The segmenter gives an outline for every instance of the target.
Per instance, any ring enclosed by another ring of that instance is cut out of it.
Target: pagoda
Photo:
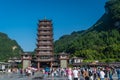
[[[37,43],[36,46],[37,44],[36,53],[36,60],[38,69],[46,67],[51,67],[54,60],[54,56],[53,41],[53,33],[52,20],[42,19],[44,20],[39,20],[38,25],[38,27],[37,32],[38,30],[37,35]]]

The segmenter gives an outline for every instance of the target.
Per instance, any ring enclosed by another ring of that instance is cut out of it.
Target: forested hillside
[[[65,35],[60,38],[59,40],[55,41],[54,45],[55,51],[55,53],[65,52],[71,54],[71,56],[83,57],[84,58],[88,60],[99,60],[108,59],[112,59],[116,61],[120,61],[120,29],[120,0],[109,0],[105,5],[105,11],[106,11],[100,19],[91,27],[87,30],[82,31],[74,32],[69,35]]]
[[[6,61],[10,58],[15,57],[20,57],[20,52],[22,52],[22,49],[21,48],[15,40],[11,40],[6,34],[0,32],[0,61]]]

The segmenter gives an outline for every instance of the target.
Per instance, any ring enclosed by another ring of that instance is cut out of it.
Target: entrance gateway
[[[69,56],[67,55],[66,57],[66,54],[64,52],[60,54],[54,54],[53,39],[53,27],[52,22],[51,20],[43,19],[44,20],[40,20],[38,21],[37,36],[37,42],[36,46],[37,46],[35,50],[36,51],[34,55],[32,55],[32,52],[24,52],[22,56],[23,69],[26,69],[28,67],[34,67],[40,70],[40,68],[46,68],[46,67],[50,68],[55,67],[59,67],[66,68],[68,65]]]

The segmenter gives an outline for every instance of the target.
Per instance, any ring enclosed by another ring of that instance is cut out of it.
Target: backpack
[[[92,76],[92,72],[90,70],[89,72],[89,76]]]

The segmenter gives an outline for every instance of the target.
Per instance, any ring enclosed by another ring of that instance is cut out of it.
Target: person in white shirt
[[[105,74],[102,68],[101,67],[100,74],[100,80],[104,80],[105,76],[104,78]]]
[[[78,75],[79,73],[77,69],[75,68],[74,67],[73,74],[74,80],[78,80]]]

